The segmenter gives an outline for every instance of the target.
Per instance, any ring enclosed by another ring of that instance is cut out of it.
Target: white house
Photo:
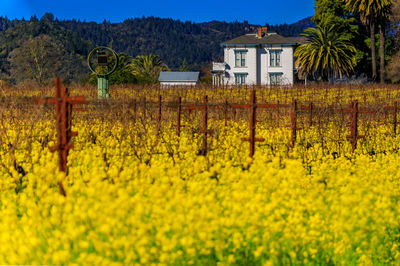
[[[199,72],[160,72],[159,76],[159,80],[161,87],[176,86],[193,86],[197,84],[198,84],[199,78]]]
[[[303,37],[284,37],[276,33],[268,33],[266,27],[258,29],[257,33],[244,35],[223,43],[222,44],[224,51],[224,63],[213,63],[213,68],[212,73],[214,85],[236,85],[240,84],[253,85],[274,85],[278,84],[287,85],[292,85],[294,82],[294,74],[295,70],[293,53],[295,48],[302,42]]]

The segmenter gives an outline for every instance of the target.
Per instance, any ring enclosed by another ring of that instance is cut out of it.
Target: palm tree
[[[313,74],[320,74],[324,80],[329,80],[332,82],[334,77],[338,76],[342,77],[343,74],[349,74],[353,71],[356,64],[355,55],[356,49],[348,40],[345,35],[340,35],[335,29],[335,25],[329,26],[317,26],[317,28],[308,28],[303,35],[306,39],[304,44],[300,45],[295,51],[294,56],[297,57],[296,64],[299,70],[300,74],[304,75]]]
[[[384,82],[385,66],[384,67],[385,60],[384,62],[385,49],[384,45],[385,41],[385,25],[388,20],[388,17],[390,13],[390,8],[392,4],[392,0],[346,0],[346,6],[354,13],[358,13],[363,23],[368,26],[370,30],[371,46],[372,72],[372,76],[373,80],[376,80],[377,74],[376,63],[375,40],[375,29],[377,24],[379,26],[380,42],[380,80],[382,84]]]
[[[131,64],[132,73],[137,76],[140,81],[144,83],[157,83],[159,74],[162,71],[169,71],[168,65],[164,64],[158,55],[151,54],[149,55],[141,55],[134,58]]]

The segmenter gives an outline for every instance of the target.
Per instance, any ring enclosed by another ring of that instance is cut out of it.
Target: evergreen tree
[[[380,40],[380,79],[382,84],[384,81],[384,76],[385,72],[384,63],[385,47],[384,49],[385,39],[385,23],[387,22],[392,2],[392,0],[346,0],[346,6],[353,12],[359,14],[362,19],[363,23],[369,27],[371,40],[372,73],[373,80],[376,80],[377,75],[376,60],[375,33],[377,24],[379,26]]]
[[[185,58],[182,63],[182,65],[179,70],[179,71],[184,72],[190,71],[189,70],[189,68],[187,63],[186,58]]]

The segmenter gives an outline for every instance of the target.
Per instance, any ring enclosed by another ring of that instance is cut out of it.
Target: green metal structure
[[[104,46],[100,46],[95,48],[90,52],[87,60],[89,68],[98,78],[98,99],[107,99],[110,97],[109,90],[109,81],[108,77],[117,69],[119,61],[117,53],[113,49]]]

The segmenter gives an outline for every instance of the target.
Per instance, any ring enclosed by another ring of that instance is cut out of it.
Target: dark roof
[[[267,34],[261,38],[257,38],[257,34],[249,34],[243,35],[231,40],[224,42],[223,45],[242,44],[299,44],[303,42],[304,42],[304,37],[285,37],[275,33],[273,34]]]
[[[197,82],[199,77],[199,72],[160,72],[159,79],[159,81],[172,81],[181,82],[188,81]]]

